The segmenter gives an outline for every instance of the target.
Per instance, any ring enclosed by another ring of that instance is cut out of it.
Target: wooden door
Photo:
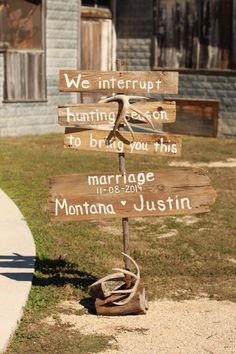
[[[81,70],[115,70],[115,31],[112,16],[112,11],[107,8],[82,7],[81,10]],[[97,101],[101,95],[95,94],[91,95],[83,95],[83,99],[87,102]]]

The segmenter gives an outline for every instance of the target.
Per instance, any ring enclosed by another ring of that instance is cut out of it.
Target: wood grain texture
[[[82,19],[81,22],[81,66],[84,70],[88,70],[92,68],[95,70],[100,70],[101,66],[101,29],[102,25],[100,21],[91,21],[88,19]],[[97,55],[91,55],[94,51]]]
[[[91,20],[92,19],[111,19],[112,17],[112,13],[110,9],[102,8],[83,7],[82,5],[81,10],[81,15],[82,19],[87,18]]]
[[[154,12],[154,67],[176,68],[182,68],[229,69],[233,56],[230,49],[234,48],[231,44],[233,32],[231,28],[232,10],[232,0],[219,1],[219,0],[204,1],[190,0],[192,1],[162,0],[158,0],[156,4]]]
[[[100,71],[92,70],[88,71],[66,70],[60,70],[59,77],[59,91],[76,92],[80,92],[123,93],[127,94],[132,93],[132,94],[139,93],[145,94],[150,93],[160,93],[158,94],[167,93],[174,94],[178,93],[178,72],[158,71]],[[83,80],[85,84],[82,84]]]
[[[45,60],[45,55],[43,51],[39,50],[26,51],[14,50],[8,50],[5,54],[6,69],[5,96],[6,101],[38,101],[46,99]]]
[[[80,70],[112,70],[115,61],[114,40],[113,35],[114,28],[112,23],[112,19],[104,18],[99,16],[94,18],[83,16],[83,13],[90,13],[90,9],[95,15],[102,14],[112,13],[110,10],[100,9],[99,8],[93,9],[92,8],[86,9],[82,7],[81,9],[82,13],[81,24],[81,41],[80,45],[81,49],[79,54],[81,61]],[[98,93],[82,93],[81,96],[82,100],[80,101],[84,103],[98,102],[102,95]]]
[[[119,306],[113,304],[115,303],[112,302],[118,301],[122,301],[124,300],[124,296],[120,295],[112,295],[109,297],[103,300],[99,299],[96,299],[95,304],[96,311],[97,315],[109,316],[128,315],[138,315],[145,314],[148,308],[147,297],[146,299],[145,288],[141,285],[140,285],[136,292],[134,296],[127,304]]]
[[[130,132],[117,132],[115,137],[113,131],[87,129],[73,128],[65,128],[64,146],[67,148],[80,150],[84,150],[106,152],[114,152],[118,153],[121,152],[135,154],[145,154],[160,156],[181,156],[182,138],[177,135],[163,135],[152,133],[134,133],[134,142]]]
[[[218,124],[219,100],[194,99],[177,99],[176,102],[177,117],[176,121],[173,125],[169,126],[164,125],[164,130],[169,133],[178,134],[185,134],[190,135],[212,137],[216,137],[218,133]]]
[[[236,0],[232,0],[232,27],[231,34],[232,32],[231,45],[231,55],[232,65],[232,69],[236,69]]]
[[[1,44],[5,42],[6,44],[7,40],[7,18],[8,14],[7,3],[5,3],[1,2],[0,9],[0,42]]]
[[[98,298],[103,299],[111,295],[113,290],[116,290],[125,285],[125,276],[124,274],[120,272],[116,272],[116,273],[109,274],[106,276],[100,279],[91,285],[89,286],[88,291],[89,295],[94,298]]]
[[[106,103],[76,104],[71,104],[58,107],[58,121],[60,125],[73,127],[78,125],[81,127],[85,126],[104,125],[113,125],[115,121],[120,113],[120,106],[118,102],[113,102],[111,103]],[[141,102],[133,103],[133,106],[146,114],[151,120],[155,127],[159,127],[163,123],[171,123],[175,122],[176,116],[176,106],[175,101],[145,101]],[[132,111],[128,113],[130,123],[142,125],[147,125],[147,122],[142,119],[140,115]]]
[[[126,180],[119,174],[108,173],[100,174],[86,174],[52,177],[49,181],[49,208],[52,219],[60,221],[87,220],[103,218],[126,217],[155,216],[160,216],[190,214],[205,212],[209,211],[209,205],[213,204],[216,197],[216,193],[210,185],[210,181],[206,171],[197,168],[189,169],[161,169],[152,171],[140,172],[132,172],[126,173]],[[101,203],[104,207],[99,210]]]

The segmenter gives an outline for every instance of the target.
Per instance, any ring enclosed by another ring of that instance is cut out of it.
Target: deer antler
[[[122,273],[126,275],[126,274],[132,276],[135,280],[134,286],[130,289],[122,289],[114,290],[110,293],[115,294],[129,294],[129,295],[126,299],[122,301],[114,302],[112,303],[119,306],[127,304],[134,296],[140,282],[140,270],[137,264],[132,257],[122,252],[122,254],[126,257],[132,262],[136,269],[136,274],[130,271],[123,269],[117,268],[113,268],[114,271],[117,271]]]
[[[106,103],[116,101],[121,102],[123,106],[121,111],[115,122],[113,130],[114,135],[116,136],[117,131],[120,125],[121,125],[124,121],[127,126],[132,136],[132,137],[134,141],[134,132],[127,119],[128,114],[130,110],[135,112],[137,113],[144,118],[144,120],[148,122],[151,126],[154,131],[156,129],[155,128],[151,120],[145,113],[133,106],[134,105],[130,103],[130,100],[135,100],[148,99],[147,97],[139,96],[127,96],[123,94],[119,94],[119,95],[112,96],[102,100],[98,102],[101,103]],[[163,132],[161,131],[155,131],[158,133],[163,134]]]

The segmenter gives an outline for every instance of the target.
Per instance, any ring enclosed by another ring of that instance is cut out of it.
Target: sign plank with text
[[[60,70],[59,77],[59,90],[65,92],[71,92],[112,93],[134,94],[138,93],[147,94],[155,93],[162,94],[166,93],[171,94],[178,94],[178,72],[158,71],[98,71],[92,70],[88,71],[68,70]]]
[[[167,169],[161,169],[153,171],[137,172],[131,172],[123,174],[104,173],[94,174],[84,174],[52,177],[49,182],[50,187],[49,196],[49,205],[50,213],[52,218],[59,221],[82,220],[88,220],[100,218],[128,217],[151,216],[160,216],[189,214],[205,212],[209,211],[209,205],[213,204],[217,195],[214,190],[210,185],[209,178],[205,170],[199,169],[182,169],[173,170]]]
[[[135,154],[145,154],[161,156],[181,156],[182,138],[177,135],[163,135],[152,133],[135,133],[134,136],[135,140],[130,142],[131,136],[129,132],[116,133],[116,137],[113,132],[102,130],[84,129],[76,128],[66,128],[65,131],[64,143],[65,147],[73,149],[106,152],[111,152],[122,153],[120,152]]]
[[[72,127],[78,125],[81,127],[85,126],[104,125],[114,125],[116,120],[120,113],[119,102],[113,102],[111,103],[102,103],[80,104],[70,104],[58,107],[58,121],[60,125]],[[176,106],[175,101],[145,101],[141,102],[135,103],[131,105],[143,112],[153,123],[154,127],[158,127],[163,123],[173,123],[176,119]],[[127,114],[129,118],[129,123],[141,125],[147,125],[147,122],[137,113],[130,110]]]

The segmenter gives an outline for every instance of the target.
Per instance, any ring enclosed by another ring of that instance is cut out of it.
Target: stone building
[[[66,95],[58,92],[58,72],[60,68],[76,68],[78,64],[78,0],[70,0],[69,5],[65,6],[65,0],[36,0],[32,1],[14,0],[0,1],[0,40],[1,44],[0,55],[0,136],[10,136],[56,132],[61,130],[57,122],[57,107],[60,101],[76,102],[77,98],[74,94]]]
[[[115,58],[125,59],[127,70],[176,70],[180,72],[179,93],[177,97],[207,99],[216,99],[220,101],[219,118],[219,135],[231,137],[236,136],[236,0],[135,0],[72,0],[68,2],[61,0],[0,0],[0,136],[35,134],[62,131],[57,122],[57,104],[77,102],[80,96],[74,94],[58,93],[58,70],[79,68],[84,69],[115,70]]]

